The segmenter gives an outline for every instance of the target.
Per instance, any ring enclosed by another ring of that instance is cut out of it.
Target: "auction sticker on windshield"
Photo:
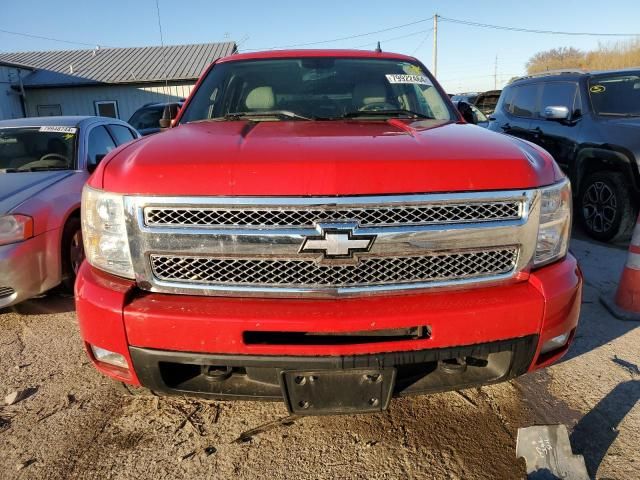
[[[390,84],[412,84],[433,85],[430,81],[426,76],[422,75],[393,74],[387,74],[386,77]]]
[[[39,128],[40,133],[41,132],[48,132],[61,133],[74,134],[78,131],[76,127],[56,126],[43,126]]]

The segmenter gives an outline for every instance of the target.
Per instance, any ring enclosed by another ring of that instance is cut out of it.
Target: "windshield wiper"
[[[341,118],[348,118],[367,117],[376,116],[399,117],[405,117],[423,119],[435,119],[433,117],[409,110],[403,109],[395,109],[393,110],[381,110],[371,111],[361,110],[348,112],[343,114]]]
[[[43,166],[38,167],[36,166],[37,167],[22,168],[6,170],[4,171],[17,172],[34,172],[39,171],[60,170],[68,170],[71,168],[67,167],[57,167],[51,166],[47,167]]]
[[[211,120],[236,120],[248,118],[258,118],[273,117],[289,119],[297,119],[310,121],[314,119],[286,110],[273,110],[269,111],[247,112],[238,112],[228,113],[221,117],[214,118]]]

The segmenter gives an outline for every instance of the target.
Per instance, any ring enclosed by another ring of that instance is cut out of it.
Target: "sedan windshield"
[[[0,173],[29,171],[52,170],[64,170],[74,168],[75,149],[77,132],[76,127],[47,126],[41,127],[11,128],[0,128]]]
[[[640,76],[637,74],[615,74],[617,75],[600,76],[592,78],[589,85],[589,93],[594,111],[599,115],[618,116],[640,116]]]
[[[362,120],[377,120],[394,117],[400,118],[450,120],[455,118],[449,106],[420,65],[401,60],[361,58],[321,58],[293,58],[223,62],[213,68],[198,89],[181,119],[182,123],[206,120],[230,121],[244,119],[259,121],[288,121],[331,120],[347,118]]]

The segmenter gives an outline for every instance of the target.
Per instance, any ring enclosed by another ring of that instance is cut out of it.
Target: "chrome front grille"
[[[124,202],[131,256],[139,288],[157,292],[197,295],[241,296],[328,297],[404,292],[410,290],[480,285],[513,280],[518,273],[528,269],[534,254],[539,220],[540,196],[538,189],[513,191],[442,194],[326,197],[174,197],[126,196]]]
[[[493,202],[432,204],[345,208],[341,206],[326,206],[322,208],[279,208],[275,206],[263,206],[259,208],[213,208],[199,207],[181,208],[149,207],[144,210],[145,224],[149,226],[185,226],[223,228],[247,227],[254,228],[274,227],[287,228],[311,228],[319,222],[350,221],[357,222],[361,227],[372,226],[448,224],[513,220],[521,217],[521,201],[493,201]]]
[[[517,257],[517,248],[401,257],[367,258],[355,265],[321,265],[312,260],[295,260],[225,259],[206,257],[150,255],[154,276],[160,280],[182,282],[194,284],[215,284],[251,286],[282,286],[304,288],[327,287],[357,287],[419,282],[432,282],[450,280],[463,280],[490,275],[501,275],[514,270]]]

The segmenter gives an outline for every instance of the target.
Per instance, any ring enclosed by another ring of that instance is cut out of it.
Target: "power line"
[[[439,16],[440,20],[451,23],[455,23],[469,26],[487,28],[502,30],[540,34],[565,35],[576,36],[621,37],[638,36],[640,33],[606,33],[584,32],[577,32],[555,31],[549,30],[529,29],[517,27],[512,27],[481,23]]]
[[[427,30],[427,34],[425,36],[420,42],[414,50],[412,51],[411,56],[415,56],[416,52],[419,50],[429,37],[430,33],[434,30],[433,29],[432,27],[431,29]]]
[[[380,40],[379,40],[384,48],[384,43],[406,38],[407,38],[425,33],[429,33],[434,29],[430,28],[430,29],[423,30],[404,35]],[[349,48],[360,48],[373,45],[372,44],[376,42],[374,40],[370,41],[370,42]]]
[[[394,30],[430,21],[433,17],[422,19],[412,22],[400,25],[394,26],[379,30],[358,34],[337,38],[326,40],[317,41],[298,44],[283,45],[266,48],[256,48],[248,49],[245,51],[267,50],[284,49],[302,47],[329,43],[367,36]]]
[[[49,37],[32,34],[28,33],[18,32],[0,29],[0,33],[2,33],[19,36],[44,40],[57,42],[69,44],[80,45],[94,47],[97,45],[107,47],[109,45],[105,45],[93,43],[80,42]]]

